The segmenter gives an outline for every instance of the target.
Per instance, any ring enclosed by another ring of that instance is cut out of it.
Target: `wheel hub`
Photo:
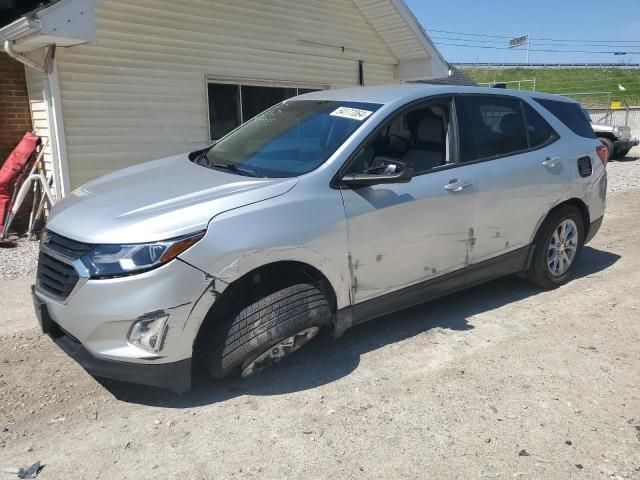
[[[553,233],[549,242],[548,253],[548,267],[551,274],[555,276],[561,276],[570,268],[577,252],[578,244],[578,229],[576,223],[570,219],[566,219],[560,223]]]
[[[303,330],[285,339],[274,345],[253,359],[243,363],[242,368],[242,377],[245,378],[254,374],[258,373],[281,360],[281,359],[297,350],[317,335],[319,328],[315,326]]]

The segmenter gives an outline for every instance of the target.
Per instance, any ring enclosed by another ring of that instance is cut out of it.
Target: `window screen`
[[[556,117],[566,126],[579,136],[586,138],[597,138],[589,122],[584,115],[579,104],[571,102],[560,101],[536,98],[535,101],[541,105]]]
[[[495,96],[470,96],[456,98],[456,109],[458,120],[460,143],[460,160],[464,162],[513,154],[529,148],[525,122],[519,100]]]
[[[220,139],[236,127],[276,104],[295,96],[316,91],[321,89],[276,87],[230,84],[208,83],[208,90],[211,140]]]

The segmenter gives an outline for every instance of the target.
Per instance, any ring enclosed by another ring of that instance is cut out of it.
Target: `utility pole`
[[[527,65],[530,65],[530,55],[531,37],[531,33],[529,32],[527,36],[527,55],[526,59]]]

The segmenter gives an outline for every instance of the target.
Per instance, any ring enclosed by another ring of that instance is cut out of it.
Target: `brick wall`
[[[4,51],[0,55],[0,166],[26,131],[32,131],[32,126],[25,75],[24,65],[9,57]]]

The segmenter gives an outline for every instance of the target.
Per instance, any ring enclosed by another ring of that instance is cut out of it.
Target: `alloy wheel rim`
[[[561,276],[567,272],[571,266],[575,258],[578,247],[578,229],[576,223],[570,219],[566,219],[559,224],[554,231],[549,242],[547,263],[550,273],[554,276]]]
[[[284,357],[294,352],[300,348],[306,343],[316,336],[320,329],[316,325],[298,332],[274,345],[255,358],[245,362],[242,366],[241,373],[242,379],[260,372],[278,362]]]

